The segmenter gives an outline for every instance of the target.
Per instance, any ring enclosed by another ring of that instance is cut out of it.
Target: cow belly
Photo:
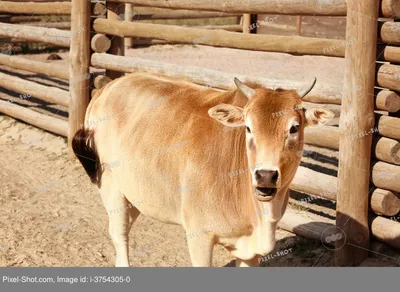
[[[151,175],[150,171],[138,171],[131,168],[130,170],[122,173],[118,173],[116,177],[120,190],[132,205],[135,205],[142,214],[167,223],[181,224],[180,207],[180,198],[178,193],[174,191],[176,189],[165,182],[159,181],[151,181]]]

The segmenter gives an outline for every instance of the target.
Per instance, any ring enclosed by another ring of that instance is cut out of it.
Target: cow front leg
[[[187,238],[189,252],[193,268],[194,267],[212,267],[212,259],[214,244],[213,238],[208,235],[203,235],[191,237],[188,233]]]
[[[249,260],[242,260],[238,258],[236,258],[236,267],[257,267],[259,266],[258,261],[258,257],[254,257],[253,259]]]

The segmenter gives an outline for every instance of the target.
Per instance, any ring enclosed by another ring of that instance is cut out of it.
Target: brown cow
[[[136,73],[117,79],[103,88],[91,102],[86,112],[85,127],[77,132],[73,141],[73,149],[93,182],[98,184],[104,205],[109,214],[109,232],[116,250],[116,266],[128,266],[128,234],[132,223],[141,213],[165,222],[179,224],[185,228],[192,266],[212,266],[212,250],[215,244],[221,244],[237,258],[237,266],[257,266],[258,257],[266,255],[274,249],[276,227],[284,212],[288,201],[288,188],[300,163],[303,146],[304,126],[328,122],[334,113],[320,108],[305,110],[301,107],[301,98],[311,90],[316,81],[300,94],[294,90],[271,90],[256,84],[245,85],[235,78],[237,89],[226,92],[203,88],[188,82],[142,73]]]

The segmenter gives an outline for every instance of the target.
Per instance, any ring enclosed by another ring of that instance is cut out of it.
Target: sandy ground
[[[114,266],[114,247],[108,235],[108,219],[96,187],[91,184],[79,163],[68,160],[66,141],[62,138],[25,124],[5,116],[0,117],[0,266]],[[128,55],[175,63],[201,66],[213,69],[243,74],[307,80],[315,76],[328,83],[341,82],[343,71],[336,69],[344,64],[342,59],[323,57],[295,57],[284,54],[240,51],[236,50],[198,46],[173,46],[167,45],[141,49],[129,50]],[[134,223],[130,236],[130,258],[132,266],[191,266],[184,233],[181,227],[161,223],[142,216]],[[277,233],[278,241],[276,250],[262,262],[262,266],[333,266],[332,251],[323,247],[319,241],[308,240],[279,229]],[[217,247],[214,252],[214,266],[233,266],[232,258],[222,247]],[[396,265],[398,260],[390,256],[388,252],[382,252],[364,265]],[[335,171],[335,151],[322,152],[332,161],[328,163],[315,161],[316,156],[306,151],[305,162],[313,162]],[[321,221],[334,221],[334,204],[328,202],[320,206],[313,202],[315,208],[319,208]],[[19,101],[17,95],[0,88],[0,98],[16,100],[38,110],[48,110],[47,106],[39,108],[31,100]],[[26,78],[56,85],[58,81],[44,79],[33,74],[17,72]],[[66,63],[68,53],[59,53],[63,60],[53,62]],[[52,113],[63,116],[63,109],[58,109]],[[32,58],[45,60],[47,56],[43,54]],[[304,212],[308,206],[296,207],[299,212]],[[65,88],[65,84],[58,85]]]

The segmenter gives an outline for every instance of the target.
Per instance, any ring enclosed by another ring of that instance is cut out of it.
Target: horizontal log
[[[1,16],[0,17],[0,22],[9,23],[18,23],[34,21],[42,21],[43,17],[41,16],[17,16],[7,15],[3,15]]]
[[[133,46],[148,45],[170,44],[178,43],[180,42],[170,42],[163,40],[148,38],[135,38],[133,41]],[[189,27],[200,28],[205,29],[209,29],[213,30],[220,29],[228,31],[242,32],[243,30],[243,26],[239,25],[208,25],[206,26],[186,26]]]
[[[400,9],[399,5],[398,0],[382,0],[380,7],[380,15],[385,17],[387,18],[391,18],[395,19],[399,18],[400,14],[399,8]]]
[[[207,25],[203,26],[183,26],[181,27],[186,27],[202,29],[217,30],[222,30],[236,32],[242,32],[243,30],[243,26],[241,25]]]
[[[155,45],[174,44],[178,44],[178,42],[168,42],[168,41],[149,38],[135,38],[133,41],[133,46],[142,46]],[[244,28],[240,25],[216,25],[214,26],[193,26],[197,28],[210,29],[220,29],[230,31],[242,32]]]
[[[254,82],[258,83],[270,88],[298,89],[304,86],[302,82],[276,79],[271,78],[251,77],[245,75],[235,74],[192,66],[182,66],[174,64],[149,60],[134,57],[114,56],[116,55],[93,53],[91,59],[91,65],[95,67],[122,72],[129,73],[140,71],[144,71],[152,73],[158,73],[173,77],[183,78],[194,83],[221,89],[231,89],[235,87],[233,80],[236,77],[243,81]],[[317,82],[316,87],[303,99],[306,101],[326,101],[329,103],[335,103],[330,101],[340,99],[339,91],[339,87],[330,84],[326,84],[321,82]]]
[[[305,130],[304,141],[305,143],[321,147],[325,147],[337,150],[339,149],[339,127],[323,126],[317,127],[306,127]],[[373,156],[377,159],[388,163],[400,165],[400,143],[396,140],[384,137],[376,137],[374,140],[374,146],[372,150]]]
[[[379,22],[379,27],[378,32],[380,37],[380,41],[384,43],[387,43],[393,45],[400,45],[400,23],[391,21],[388,21],[384,22]]]
[[[400,165],[400,143],[396,140],[383,137],[375,137],[372,150],[374,155],[376,159],[393,164],[395,164]]]
[[[100,34],[95,34],[91,40],[91,47],[94,52],[100,53],[104,53],[108,51],[110,49],[111,45],[111,41],[106,35]]]
[[[42,99],[50,103],[58,104],[68,106],[69,102],[69,92],[55,87],[47,86],[43,85],[30,81],[20,78],[8,75],[9,74],[0,73],[0,87],[16,92],[21,94],[30,95],[34,97]]]
[[[103,75],[98,75],[100,76],[96,76],[94,80],[94,86],[96,89],[100,89],[113,80],[107,76]]]
[[[66,137],[68,134],[68,122],[60,119],[49,116],[32,110],[25,107],[10,103],[9,101],[0,100],[0,112],[7,115],[25,122],[32,125],[43,129],[56,134],[61,135]]]
[[[339,127],[325,126],[319,126],[315,127],[305,127],[304,141],[305,143],[321,147],[326,147],[332,149],[339,150]]]
[[[305,130],[305,142],[309,144],[336,149],[338,149],[338,142],[339,136],[337,128],[324,126],[320,126],[318,127],[307,127]],[[376,127],[367,131],[367,133],[355,133],[353,138],[362,137],[375,133],[386,138],[400,140],[400,120],[399,118],[376,114]],[[397,156],[399,151],[395,150],[391,156]],[[397,150],[397,146],[392,148]],[[393,163],[392,160],[387,162]]]
[[[379,189],[375,189],[371,196],[371,209],[376,213],[382,215],[389,216],[393,216],[400,212],[400,203],[399,194],[387,190]]]
[[[125,3],[131,3],[139,6],[156,7],[174,9],[203,10],[210,11],[217,11],[233,13],[268,14],[308,15],[316,16],[314,15],[345,16],[347,11],[346,0],[296,0],[272,0],[268,1],[260,0],[249,0],[245,1],[237,0],[224,1],[224,5],[215,5],[215,0],[183,0],[175,1],[153,0],[109,0],[110,2]],[[397,0],[382,0],[380,15],[389,18],[395,18],[400,16],[400,9]]]
[[[297,171],[295,176],[290,186],[290,189],[294,190],[335,201],[337,193],[337,177],[327,175],[310,169],[305,167],[300,166]]]
[[[33,26],[38,27],[52,28],[61,29],[70,29],[71,27],[71,23],[69,22],[29,22],[27,23],[23,23],[23,25]]]
[[[336,201],[337,195],[337,177],[328,175],[300,166],[297,171],[295,177],[290,186],[290,189],[300,192],[327,199],[334,201]],[[387,216],[392,216],[396,214],[400,211],[400,201],[398,193],[377,187],[370,195],[370,205],[373,212]]]
[[[19,3],[10,1],[0,1],[0,13],[21,14],[31,14],[36,15],[34,14],[51,15],[67,15],[71,14],[71,2],[58,2],[36,3],[31,3],[27,2],[23,3]]]
[[[31,41],[42,42],[64,47],[69,47],[71,38],[71,32],[67,31],[50,28],[46,28],[27,26],[23,25],[9,24],[0,23],[0,36],[23,39]]]
[[[375,109],[385,111],[392,112],[396,112],[400,110],[400,97],[396,92],[388,90],[380,90],[376,92],[375,105]]]
[[[379,136],[380,135],[389,138],[400,140],[400,118],[393,117],[382,115],[376,115],[376,122]]]
[[[316,0],[299,0],[295,1],[291,0],[271,0],[266,2],[262,0],[248,1],[243,1],[235,0],[225,1],[223,5],[216,5],[215,0],[181,0],[177,1],[147,0],[113,0],[109,2],[126,3],[131,3],[139,6],[156,7],[174,9],[201,10],[210,11],[216,11],[233,13],[272,14],[306,15],[321,15],[342,16],[346,16],[346,1],[342,0],[328,0],[323,2]]]
[[[231,13],[217,12],[189,10],[178,9],[172,10],[167,8],[147,7],[141,7],[135,5],[133,8],[133,19],[138,21],[143,20],[155,20],[178,19],[187,19],[210,18],[217,18],[236,17],[240,17],[243,15],[240,13]],[[125,17],[121,17],[121,19],[126,19]]]
[[[219,30],[209,30],[194,28],[183,27],[174,25],[166,25],[102,19],[96,19],[93,24],[94,31],[101,33],[123,37],[138,37],[162,39],[171,42],[188,43],[192,43],[212,46],[261,51],[288,52],[286,53],[304,54],[334,56],[344,56],[345,46],[342,45],[343,41],[335,39],[312,38],[297,36],[284,36],[268,35],[246,34],[240,34],[232,32]]]
[[[240,14],[229,13],[209,12],[200,12],[180,10],[176,11],[169,11],[164,13],[144,14],[138,14],[134,15],[133,19],[138,21],[145,20],[159,20],[180,19],[190,19],[213,18],[222,18],[235,17]]]
[[[392,220],[379,216],[375,216],[370,219],[371,231],[374,237],[383,242],[391,246],[396,248],[400,248],[400,222]]]
[[[377,161],[372,167],[371,176],[371,180],[376,187],[385,189],[397,192],[400,192],[400,166],[387,163],[381,161]]]
[[[0,54],[0,64],[8,66],[13,68],[46,75],[46,76],[60,78],[60,79],[69,80],[69,73],[66,67],[60,65],[33,60],[15,56],[11,56],[3,54]]]
[[[391,46],[387,45],[378,45],[377,48],[377,60],[381,61],[385,61],[393,63],[400,63],[400,47]]]
[[[393,90],[400,91],[400,66],[396,65],[388,64],[377,64],[377,84],[379,87],[386,88]]]

